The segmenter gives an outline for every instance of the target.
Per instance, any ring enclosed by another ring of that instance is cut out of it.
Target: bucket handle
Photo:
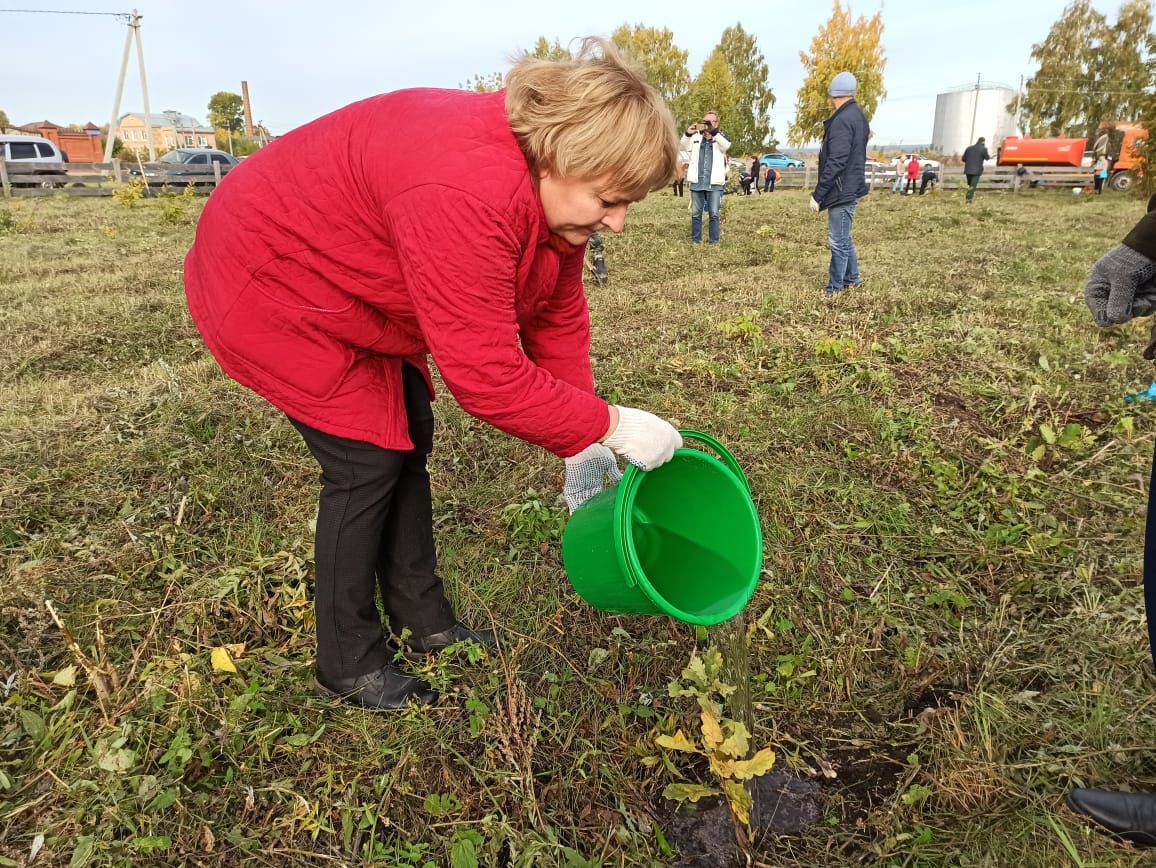
[[[750,484],[737,459],[719,440],[705,433],[689,429],[680,429],[679,432],[683,438],[697,441],[705,445],[715,452],[732,474],[743,483],[749,493],[752,493]]]

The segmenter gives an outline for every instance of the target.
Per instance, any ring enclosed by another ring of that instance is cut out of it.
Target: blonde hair
[[[507,76],[505,104],[508,120],[533,172],[546,171],[564,178],[593,178],[607,175],[611,190],[636,200],[668,184],[676,173],[678,139],[672,115],[660,96],[624,58],[609,40],[588,36],[572,60],[548,61],[527,57],[518,60]]]

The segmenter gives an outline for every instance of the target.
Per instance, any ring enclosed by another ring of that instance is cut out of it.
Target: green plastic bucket
[[[664,614],[687,623],[712,626],[743,611],[758,584],[763,560],[761,529],[747,480],[734,456],[715,439],[698,431],[682,430],[683,439],[701,442],[717,453],[718,457],[696,449],[681,448],[667,464],[647,472],[628,465],[620,483],[597,494],[573,513],[563,533],[563,561],[568,578],[578,595],[593,607],[606,612],[632,614]]]

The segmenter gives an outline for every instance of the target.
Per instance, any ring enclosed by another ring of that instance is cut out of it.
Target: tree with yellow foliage
[[[690,91],[680,107],[682,116],[676,120],[682,132],[688,122],[697,122],[706,112],[713,111],[720,116],[720,127],[724,134],[728,134],[728,122],[733,122],[737,116],[739,100],[739,92],[726,57],[721,48],[716,48],[707,59],[700,72],[691,85]]]
[[[668,28],[660,29],[639,24],[635,25],[623,24],[612,33],[611,40],[630,60],[641,68],[647,81],[663,98],[673,110],[677,100],[684,97],[690,85],[690,78],[687,66],[688,53],[675,45],[672,31]]]
[[[788,142],[796,147],[822,138],[823,122],[831,113],[827,88],[835,75],[842,71],[851,71],[857,79],[856,101],[870,121],[880,100],[886,93],[883,83],[883,72],[886,60],[882,45],[883,23],[880,11],[869,19],[861,16],[852,22],[850,9],[844,9],[840,0],[836,0],[831,17],[813,38],[809,52],[800,52],[800,59],[807,73],[796,99],[796,115],[788,130]]]

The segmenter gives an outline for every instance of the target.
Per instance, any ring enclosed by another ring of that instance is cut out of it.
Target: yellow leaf
[[[656,737],[655,741],[658,746],[673,750],[677,750],[697,753],[701,752],[697,746],[690,741],[681,729],[678,729],[674,736],[661,735]]]
[[[750,824],[749,814],[752,804],[752,798],[742,783],[738,781],[729,780],[724,782],[724,790],[732,811],[737,819],[749,828]]]
[[[708,750],[714,750],[724,742],[724,734],[719,719],[710,709],[702,708],[701,715],[703,739],[704,744]]]
[[[719,752],[738,759],[745,758],[749,750],[749,732],[743,723],[733,720],[730,725],[731,734],[718,748]]]
[[[734,763],[733,773],[736,778],[745,780],[765,774],[771,770],[775,762],[775,753],[769,748],[765,748],[757,752],[751,759]]]
[[[655,742],[658,746],[673,750],[698,753],[702,752],[692,742],[690,742],[682,730],[678,729],[674,736],[661,735],[655,738]]]
[[[710,766],[715,775],[724,780],[731,778],[733,775],[735,762],[732,759],[716,751],[710,753]]]
[[[236,673],[237,669],[226,647],[214,647],[211,652],[211,662],[213,671]]]
[[[242,657],[245,651],[246,646],[245,643],[236,643],[234,644],[227,644],[223,646],[235,660]]]
[[[673,783],[664,788],[663,797],[675,801],[696,803],[700,798],[718,794],[719,790],[695,784]]]
[[[75,685],[77,667],[74,665],[70,665],[56,672],[52,680],[52,683],[59,686],[64,686],[71,687]]]

